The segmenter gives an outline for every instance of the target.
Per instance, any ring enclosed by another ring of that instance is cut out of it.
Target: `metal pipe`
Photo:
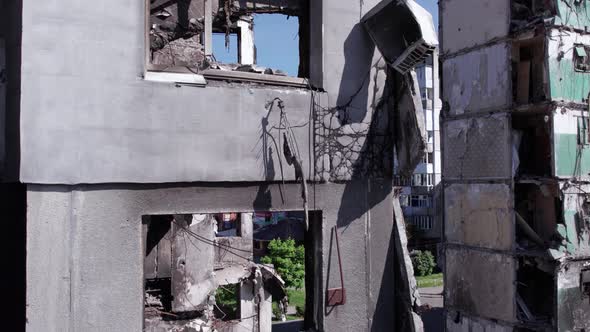
[[[528,224],[516,210],[514,210],[516,217],[517,223],[528,237],[533,241],[542,247],[545,247],[546,245],[545,243],[539,236]]]

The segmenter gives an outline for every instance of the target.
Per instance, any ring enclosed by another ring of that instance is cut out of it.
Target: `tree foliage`
[[[436,264],[434,257],[430,251],[426,250],[427,251],[416,251],[412,258],[412,261],[415,275],[420,276],[426,276],[432,274]]]
[[[298,289],[303,288],[305,280],[305,254],[304,245],[297,246],[293,239],[282,240],[280,239],[273,239],[268,246],[268,255],[263,257],[261,261],[264,264],[273,264],[278,273],[285,282],[286,287],[290,287]]]
[[[215,297],[217,308],[220,312],[216,312],[217,316],[225,320],[237,319],[238,307],[239,284],[231,284],[229,285],[221,286],[216,290]]]

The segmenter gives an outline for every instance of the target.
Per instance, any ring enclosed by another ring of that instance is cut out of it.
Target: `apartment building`
[[[439,120],[441,105],[439,93],[438,53],[436,51],[422,63],[416,66],[416,71],[424,113],[424,124],[427,134],[427,146],[426,153],[410,177],[396,177],[394,185],[401,187],[401,194],[400,198],[407,224],[411,225],[412,233],[410,244],[418,248],[437,248],[428,245],[440,243],[442,238],[441,198],[439,184],[441,180],[441,162],[440,139]]]
[[[590,327],[590,213],[588,202],[590,162],[588,131],[590,80],[589,62],[590,38],[590,0],[522,0],[502,1],[440,0],[443,120],[442,133],[445,236],[446,246],[445,305],[447,309],[446,328],[451,331],[588,331]]]

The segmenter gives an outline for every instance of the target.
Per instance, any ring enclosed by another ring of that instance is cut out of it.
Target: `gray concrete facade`
[[[8,64],[19,70],[18,83],[21,92],[7,106],[7,127],[7,162],[19,181],[27,184],[27,331],[141,331],[144,314],[142,215],[302,210],[301,186],[297,174],[284,157],[280,107],[276,101],[280,99],[293,129],[308,186],[308,209],[322,212],[321,225],[312,226],[322,245],[315,274],[315,329],[322,331],[379,331],[396,326],[394,260],[392,168],[393,156],[392,78],[388,76],[388,68],[360,23],[360,18],[379,1],[327,0],[311,2],[310,81],[316,89],[212,80],[204,86],[146,81],[146,1],[107,0],[91,5],[72,0],[57,1],[25,1],[12,12],[23,20],[11,26],[22,33],[22,66],[13,55],[7,56]],[[325,290],[339,286],[338,260],[332,228],[338,231],[346,297],[345,305],[326,306]],[[404,96],[408,104],[421,99],[410,93]],[[406,118],[418,110],[402,107]],[[407,151],[408,159],[416,159],[416,152]],[[401,133],[397,135],[415,135],[420,132]]]
[[[260,187],[252,184],[222,186],[201,184],[139,185],[83,185],[71,186],[29,185],[28,192],[27,278],[28,282],[27,307],[28,331],[140,331],[143,323],[143,261],[141,219],[142,215],[161,214],[211,213],[222,211],[253,211],[259,208],[253,205]],[[309,208],[322,211],[321,233],[323,248],[320,273],[323,289],[337,286],[340,282],[335,244],[331,234],[332,227],[338,226],[347,299],[346,305],[328,308],[322,306],[321,329],[327,331],[341,330],[342,326],[354,331],[377,330],[394,324],[393,305],[393,244],[390,244],[393,227],[392,193],[389,181],[361,181],[345,184],[318,185],[315,189],[314,204]],[[288,198],[285,203],[280,203],[280,185],[271,185],[272,210],[300,210],[299,185],[290,184],[282,187],[283,195]]]
[[[442,83],[444,108],[441,115],[445,220],[445,284],[446,330],[452,331],[585,331],[590,327],[587,312],[587,299],[590,293],[590,271],[579,269],[581,265],[590,266],[588,251],[589,236],[588,207],[581,203],[588,201],[586,171],[581,166],[587,149],[586,134],[587,99],[590,79],[586,65],[578,55],[590,47],[587,30],[589,1],[540,1],[440,0],[442,47]],[[553,37],[566,30],[569,40],[553,41]],[[568,42],[579,50],[576,54],[566,54]],[[574,171],[564,171],[568,164],[576,165]],[[563,151],[577,151],[570,156]]]
[[[300,127],[295,130],[306,168],[310,169],[310,126],[312,93],[306,89],[295,90],[262,85],[256,87],[230,83],[200,88],[170,83],[157,83],[144,80],[145,68],[145,4],[141,1],[123,2],[110,0],[98,6],[89,6],[70,1],[58,5],[41,1],[24,3],[22,14],[23,19],[22,50],[23,55],[20,129],[21,137],[20,180],[30,183],[86,183],[127,182],[146,183],[194,181],[262,181],[279,179],[279,155],[274,148],[261,151],[262,122],[268,114],[267,103],[277,97],[282,99],[291,124]],[[323,77],[321,85],[327,93],[316,93],[317,104],[324,109],[344,104],[352,98],[349,124],[368,125],[375,106],[379,103],[380,94],[368,93],[385,80],[384,74],[377,78],[379,54],[359,23],[360,16],[378,1],[363,2],[322,1],[321,21],[312,24],[323,26],[322,46],[324,68],[309,75]],[[267,120],[269,129],[278,126],[275,110]],[[285,180],[295,179],[292,171],[283,175]],[[274,170],[263,171],[270,163],[274,164]]]

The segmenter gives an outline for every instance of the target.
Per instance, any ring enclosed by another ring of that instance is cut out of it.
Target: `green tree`
[[[415,275],[420,276],[426,276],[432,274],[433,271],[436,264],[434,257],[431,252],[426,250],[427,251],[416,251],[412,258],[412,261]]]
[[[273,239],[268,246],[268,255],[263,257],[261,261],[264,264],[272,264],[278,273],[285,282],[285,286],[300,289],[304,287],[305,271],[305,254],[304,245],[297,246],[293,239],[282,240],[278,239]]]

